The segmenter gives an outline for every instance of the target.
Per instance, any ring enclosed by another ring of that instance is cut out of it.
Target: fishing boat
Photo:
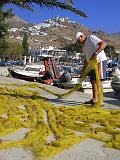
[[[46,84],[51,84],[49,85],[53,84],[53,82],[57,79],[61,77],[61,73],[58,66],[56,65],[54,61],[53,56],[44,54],[45,55],[40,55],[39,57],[42,63],[43,64],[33,64],[27,65],[23,68],[16,68],[12,67],[8,68],[8,70],[12,77],[25,80],[30,81],[35,81]]]
[[[44,65],[40,64],[30,64],[26,65],[26,66],[22,68],[18,68],[12,67],[8,68],[8,70],[11,76],[18,79],[21,79],[29,81],[37,81],[38,78],[43,76],[45,73],[45,69]]]

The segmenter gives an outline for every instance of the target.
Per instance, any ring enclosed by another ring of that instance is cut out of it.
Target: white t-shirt
[[[88,35],[90,36],[87,36],[85,43],[83,47],[83,53],[85,54],[87,61],[89,61],[93,53],[97,50],[99,46],[98,43],[102,41],[102,40],[97,37],[93,35]],[[107,60],[106,54],[105,53],[103,49],[97,56],[97,60],[100,62],[106,60]]]

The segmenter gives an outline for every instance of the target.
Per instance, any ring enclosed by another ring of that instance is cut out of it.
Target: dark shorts
[[[100,80],[104,81],[106,78],[106,61],[107,60],[103,61],[99,64],[99,68]],[[96,81],[96,76],[95,71],[93,68],[88,74],[90,77],[90,81]]]

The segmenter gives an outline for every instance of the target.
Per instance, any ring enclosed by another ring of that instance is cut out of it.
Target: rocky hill
[[[115,33],[110,34],[114,37],[120,38],[120,32],[117,32]]]
[[[29,24],[21,18],[16,15],[6,20],[9,24],[10,27],[13,28],[18,28],[25,27],[29,26]]]
[[[10,33],[9,38],[15,40],[22,41],[22,33],[23,31],[27,31],[29,36],[29,42],[31,47],[34,48],[38,48],[42,47],[53,46],[58,48],[62,48],[64,46],[75,42],[75,33],[78,31],[84,32],[86,35],[91,34],[97,35],[99,37],[104,40],[108,44],[115,46],[116,50],[119,50],[120,52],[120,37],[113,34],[111,35],[104,32],[100,30],[96,31],[94,31],[81,24],[77,23],[74,21],[72,21],[67,18],[57,17],[44,21],[44,22],[37,25],[29,26],[26,21],[20,20],[22,19],[18,17],[13,19],[15,20],[14,22],[13,26],[11,25]],[[8,22],[12,24],[13,21],[11,20]],[[14,25],[15,24],[19,25],[19,27],[15,26]],[[19,23],[20,21],[20,25]]]

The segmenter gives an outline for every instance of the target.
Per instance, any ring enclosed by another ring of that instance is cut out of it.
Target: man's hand
[[[80,73],[80,78],[84,77],[83,76],[83,72]]]
[[[96,52],[92,54],[91,59],[97,59],[97,55]]]

